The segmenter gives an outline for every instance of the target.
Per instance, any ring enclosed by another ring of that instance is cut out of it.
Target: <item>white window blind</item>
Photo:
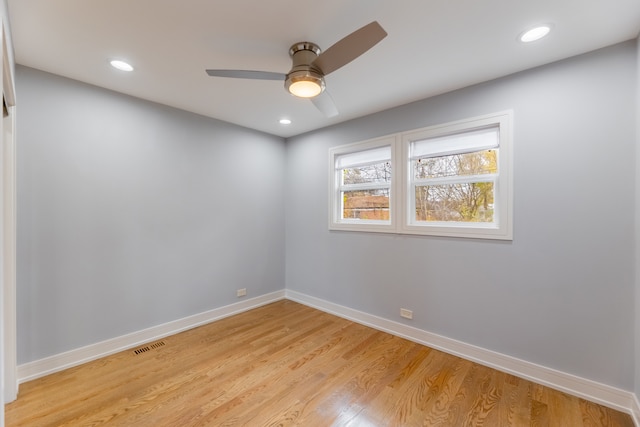
[[[435,157],[486,150],[499,147],[499,128],[496,126],[462,133],[438,137],[415,141],[411,142],[411,149],[410,160],[416,160],[422,158]]]
[[[385,146],[372,149],[345,154],[337,156],[335,160],[336,164],[336,169],[340,170],[376,164],[388,161],[391,159],[391,146]]]

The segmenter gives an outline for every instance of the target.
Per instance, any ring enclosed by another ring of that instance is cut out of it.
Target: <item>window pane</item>
[[[468,222],[493,222],[494,210],[494,182],[484,182],[482,183],[469,183],[442,185],[416,186],[415,194],[416,222],[443,221]]]
[[[371,165],[351,168],[342,170],[343,184],[379,183],[389,183],[391,180],[391,166],[390,162],[384,162]]]
[[[471,175],[475,175],[497,173],[497,150],[485,150],[482,151],[419,159],[414,162],[414,175],[415,179]]]
[[[389,220],[389,189],[377,189],[372,190],[346,191],[342,193],[343,199],[343,219],[355,219],[378,220]]]

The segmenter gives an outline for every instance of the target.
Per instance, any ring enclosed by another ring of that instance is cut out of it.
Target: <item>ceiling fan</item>
[[[328,117],[332,117],[339,114],[331,98],[325,89],[325,76],[349,63],[370,49],[388,35],[378,22],[373,21],[343,38],[323,52],[317,45],[311,42],[299,42],[292,45],[289,52],[293,64],[291,69],[288,73],[248,70],[218,69],[206,69],[208,76],[250,79],[283,81],[286,89],[293,95],[304,98],[310,98],[316,107]]]

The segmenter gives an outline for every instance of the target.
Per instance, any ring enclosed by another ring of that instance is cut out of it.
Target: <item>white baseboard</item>
[[[49,357],[17,366],[18,381],[21,383],[75,366],[131,348],[187,330],[282,299],[286,293],[282,290],[211,310],[136,332],[100,342]]]
[[[567,393],[630,414],[634,419],[636,426],[640,427],[640,408],[637,397],[633,393],[519,359],[459,341],[346,307],[290,290],[285,290],[286,298],[353,321],[460,357]]]
[[[630,392],[549,368],[459,341],[363,312],[290,290],[282,290],[205,312],[136,332],[18,366],[18,379],[21,383],[37,378],[153,341],[282,299],[286,298],[335,315],[460,357],[591,401],[631,414],[636,426],[640,427],[640,404],[636,395]]]
[[[638,398],[638,397],[637,393],[634,397],[632,404],[632,409],[631,414],[635,424],[638,427],[640,427],[640,402]]]

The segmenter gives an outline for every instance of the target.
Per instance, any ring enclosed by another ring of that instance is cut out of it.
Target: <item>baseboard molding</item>
[[[636,426],[640,427],[640,404],[636,395],[630,392],[549,368],[469,344],[333,303],[291,290],[283,290],[222,307],[119,337],[111,339],[25,364],[19,365],[17,371],[19,384],[31,380],[128,349],[261,306],[286,298],[326,312],[457,356],[594,402],[631,414]]]
[[[285,290],[286,298],[364,325],[405,338],[462,358],[544,385],[629,414],[634,418],[636,426],[640,427],[640,411],[637,396],[630,392],[549,368],[429,332],[373,315],[290,290]]]
[[[75,366],[131,348],[193,328],[279,300],[284,298],[285,292],[282,290],[218,308],[153,327],[143,330],[97,343],[17,366],[18,381],[21,383]]]
[[[640,401],[638,396],[637,393],[634,397],[632,404],[632,409],[631,414],[635,424],[638,427],[640,427]]]

